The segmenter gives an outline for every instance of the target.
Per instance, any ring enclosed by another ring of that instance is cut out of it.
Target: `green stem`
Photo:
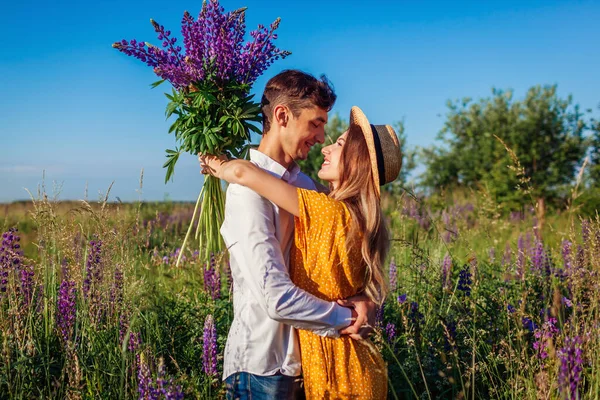
[[[189,226],[180,251],[176,262],[176,267],[179,267],[179,264],[183,254],[185,250],[185,247],[193,226],[198,208],[200,202],[203,197],[204,190],[204,186],[203,186],[196,203],[192,218],[192,219]]]

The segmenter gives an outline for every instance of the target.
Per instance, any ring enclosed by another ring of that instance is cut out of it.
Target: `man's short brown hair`
[[[295,117],[299,116],[301,109],[316,106],[325,110],[328,112],[332,109],[337,97],[331,84],[324,74],[318,79],[312,75],[298,70],[285,70],[273,77],[267,83],[262,98],[261,103],[263,118],[263,133],[269,132],[271,125],[271,118],[274,108],[278,105],[284,105],[288,107]]]

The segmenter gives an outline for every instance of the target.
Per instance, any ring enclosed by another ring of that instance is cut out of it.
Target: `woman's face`
[[[324,161],[321,168],[318,173],[319,178],[330,183],[334,189],[338,187],[340,178],[340,161],[342,150],[348,137],[348,131],[347,131],[339,137],[335,143],[322,148],[322,153],[324,156]]]

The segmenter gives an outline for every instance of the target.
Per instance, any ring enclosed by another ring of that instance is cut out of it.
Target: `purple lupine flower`
[[[210,260],[208,264],[204,268],[204,288],[209,294],[213,300],[219,299],[221,292],[221,282],[219,270],[216,264],[215,256],[211,254]]]
[[[470,296],[471,292],[471,286],[472,282],[471,275],[468,265],[464,265],[463,269],[460,271],[459,276],[459,280],[457,288],[461,291],[467,296]]]
[[[549,356],[546,350],[548,347],[548,342],[553,339],[555,335],[560,331],[556,326],[557,321],[556,318],[550,317],[539,329],[535,329],[534,336],[536,340],[533,344],[533,348],[535,349],[537,354],[540,359],[545,359]]]
[[[397,300],[399,304],[404,304],[406,302],[407,298],[407,294],[405,292],[404,294],[398,295]]]
[[[114,312],[119,309],[120,309],[123,303],[124,292],[123,281],[123,273],[120,267],[116,266],[114,273],[114,277],[113,282],[110,293],[109,299],[111,308]]]
[[[143,354],[139,357],[137,377],[138,381],[138,391],[140,400],[155,399],[154,394],[155,389],[154,389],[151,375],[149,366],[147,361]]]
[[[14,277],[15,284],[14,288],[23,306],[27,306],[31,304],[33,293],[34,282],[33,281],[34,273],[33,266],[23,264],[23,253],[20,243],[20,238],[17,228],[10,228],[8,231],[3,233],[0,249],[0,298],[7,290],[10,275]]]
[[[571,308],[573,305],[571,300],[563,296],[562,298],[562,302],[567,308]]]
[[[562,247],[563,265],[567,274],[569,274],[572,268],[572,243],[568,240],[566,239],[562,241]]]
[[[64,343],[66,343],[72,339],[74,326],[76,315],[76,294],[77,290],[75,281],[63,279],[60,286],[57,298],[57,312],[56,319],[57,325]]]
[[[538,272],[536,273],[543,274],[546,263],[546,254],[543,243],[541,241],[537,241],[533,252],[532,259],[532,267],[533,271]]]
[[[233,289],[233,285],[234,283],[232,275],[231,266],[229,260],[227,260],[227,264],[225,272],[228,288],[231,291]]]
[[[418,302],[414,301],[410,303],[410,310],[408,316],[411,321],[415,324],[419,324],[419,323],[423,322],[424,318],[423,314],[419,312],[419,306]]]
[[[396,325],[390,322],[388,323],[387,323],[385,331],[386,331],[386,336],[388,339],[389,343],[393,343],[396,337]]]
[[[102,280],[102,264],[101,253],[102,241],[99,240],[95,241],[93,240],[89,242],[90,250],[86,264],[86,275],[83,284],[83,294],[86,299],[90,296],[90,292],[98,286],[99,286]]]
[[[516,311],[515,307],[510,304],[508,304],[507,307],[507,311],[512,314],[513,313],[517,312]]]
[[[136,40],[116,42],[112,46],[122,52],[138,59],[150,66],[158,76],[171,82],[176,89],[186,87],[190,84],[210,78],[218,84],[232,80],[242,84],[251,85],[275,60],[285,57],[291,53],[276,48],[273,42],[277,37],[275,31],[278,27],[280,20],[278,19],[268,27],[261,25],[249,34],[252,40],[243,44],[246,30],[244,9],[226,13],[217,0],[210,0],[204,3],[197,19],[193,19],[189,13],[185,11],[181,24],[181,31],[186,54],[182,54],[182,48],[176,45],[178,38],[172,37],[171,32],[155,21],[150,20],[161,43],[161,48]]]
[[[456,329],[457,325],[455,321],[450,321],[445,324],[446,330],[444,337],[445,341],[444,345],[445,351],[449,351],[455,348],[456,346]]]
[[[522,278],[524,270],[527,250],[525,239],[521,233],[518,238],[517,245],[517,260],[516,264],[517,268],[517,274]]]
[[[447,290],[450,286],[451,271],[452,263],[452,259],[448,253],[444,257],[442,264],[442,288]]]
[[[585,249],[582,245],[578,245],[577,250],[577,252],[575,260],[575,265],[576,269],[581,269],[585,267],[586,261]]]
[[[588,219],[584,219],[581,224],[582,236],[583,244],[588,246],[589,242],[590,232],[591,231],[590,227],[590,223]]]
[[[522,317],[522,323],[523,327],[531,332],[534,332],[538,327],[533,320],[527,317]]]
[[[558,350],[558,355],[560,360],[559,379],[559,386],[560,392],[567,395],[571,399],[580,399],[579,394],[578,387],[582,377],[583,365],[583,351],[581,346],[582,342],[580,337],[577,336],[572,338],[566,337],[565,340],[564,347]]]
[[[384,316],[384,307],[385,303],[383,303],[377,308],[375,317],[376,327],[380,328],[381,327],[382,327]]]
[[[397,266],[393,258],[391,259],[389,266],[389,287],[392,292],[396,290],[397,286]]]
[[[507,243],[503,255],[501,265],[504,266],[509,266],[511,265],[512,251],[509,243]]]
[[[488,252],[489,260],[490,264],[491,264],[495,263],[496,259],[496,250],[494,247],[490,247]]]
[[[206,375],[213,376],[217,376],[217,339],[216,328],[213,316],[209,314],[205,319],[203,337],[203,370]]]

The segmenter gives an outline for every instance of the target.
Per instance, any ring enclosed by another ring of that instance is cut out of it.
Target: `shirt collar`
[[[291,164],[289,168],[286,168],[260,151],[254,149],[250,149],[250,160],[258,166],[270,172],[274,175],[283,180],[289,183],[293,183],[297,178],[300,172],[300,168],[295,162]]]

